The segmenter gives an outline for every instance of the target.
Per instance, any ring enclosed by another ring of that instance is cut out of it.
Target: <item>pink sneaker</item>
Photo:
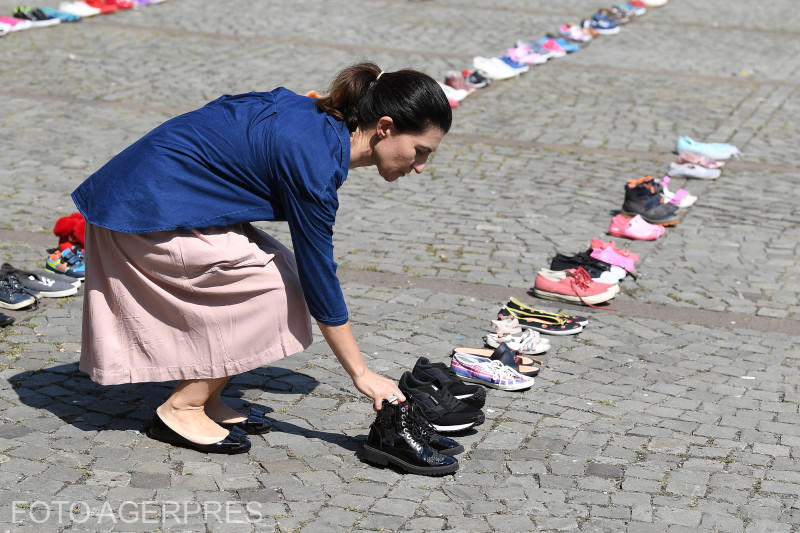
[[[554,38],[542,38],[539,42],[544,48],[551,51],[555,53],[555,58],[563,57],[567,55],[567,53],[558,43]]]
[[[611,241],[605,242],[599,239],[595,238],[591,240],[591,248],[594,250],[602,250],[608,248],[612,248],[614,252],[621,256],[625,258],[630,258],[634,264],[639,261],[639,255],[635,253],[623,248],[617,248],[615,241]]]
[[[32,22],[27,20],[21,19],[14,17],[4,16],[0,16],[0,23],[7,27],[9,32],[21,31],[22,30],[29,29],[33,26]]]
[[[508,48],[507,53],[508,57],[517,62],[528,65],[542,64],[548,61],[548,57],[532,52],[530,47],[526,45],[522,45],[515,48]]]
[[[585,269],[579,267],[573,270],[557,271],[542,268],[537,274],[534,286],[534,295],[540,298],[587,305],[591,306],[611,300],[619,291],[619,284],[606,284],[593,281]]]
[[[612,217],[608,232],[611,236],[624,237],[636,240],[653,240],[657,239],[663,235],[665,231],[664,226],[649,223],[644,220],[639,214],[630,219],[621,214]]]

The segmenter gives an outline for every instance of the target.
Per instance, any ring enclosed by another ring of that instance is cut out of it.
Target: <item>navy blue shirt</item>
[[[313,99],[298,95],[283,87],[269,92],[222,96],[199,109],[174,118],[160,125],[117,155],[80,185],[72,194],[74,202],[87,221],[95,225],[123,233],[142,233],[229,225],[253,221],[288,221],[302,286],[311,315],[324,324],[341,325],[348,321],[348,313],[336,274],[332,236],[338,204],[337,190],[346,179],[350,161],[350,136],[344,123],[316,110]]]

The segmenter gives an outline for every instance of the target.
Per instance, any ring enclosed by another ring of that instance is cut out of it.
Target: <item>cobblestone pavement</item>
[[[308,351],[235,378],[227,393],[232,402],[262,404],[279,423],[279,430],[254,438],[250,454],[222,458],[162,445],[141,433],[154,408],[169,393],[170,383],[99,387],[77,371],[82,297],[47,301],[36,311],[12,312],[18,322],[0,333],[0,531],[500,531],[800,531],[800,455],[798,205],[800,126],[800,14],[793,1],[675,0],[579,52],[477,93],[456,110],[454,126],[424,173],[388,185],[367,168],[353,171],[340,192],[341,209],[336,229],[337,258],[360,347],[372,368],[396,379],[422,355],[445,362],[453,345],[478,344],[499,304],[510,294],[553,310],[524,293],[555,251],[577,253],[602,234],[622,200],[624,179],[664,171],[678,135],[737,144],[745,153],[714,182],[676,181],[701,198],[682,222],[656,243],[625,243],[641,255],[638,281],[626,280],[612,312],[586,310],[593,322],[579,336],[556,339],[533,389],[523,393],[489,391],[484,425],[458,438],[466,446],[457,475],[431,479],[368,466],[355,454],[373,417],[369,402],[359,396],[320,337]],[[515,39],[538,36],[596,10],[598,1],[359,0],[243,2],[171,0],[161,5],[0,38],[0,158],[2,259],[23,267],[41,267],[55,219],[74,210],[67,194],[98,166],[162,120],[224,94],[286,86],[299,92],[324,88],[338,68],[368,57],[388,71],[408,66],[436,75],[469,66],[472,56],[501,54]],[[288,243],[284,224],[262,225]],[[0,13],[10,13],[16,2],[0,0]]]

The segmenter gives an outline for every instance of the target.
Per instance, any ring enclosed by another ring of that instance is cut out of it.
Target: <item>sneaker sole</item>
[[[6,309],[12,310],[16,310],[24,308],[34,304],[36,300],[33,298],[17,303],[13,304],[2,301],[0,301],[0,307]]]
[[[57,298],[69,296],[76,294],[78,291],[78,287],[73,285],[70,289],[66,289],[59,291],[49,291],[51,292],[43,291],[37,292],[37,296],[44,298]]]
[[[378,465],[385,466],[392,464],[407,472],[418,475],[437,476],[445,475],[456,472],[458,468],[458,463],[447,465],[431,467],[421,467],[410,464],[392,455],[372,447],[365,443],[362,447],[362,456],[365,460]]]
[[[475,422],[469,422],[471,423],[452,425],[448,425],[444,426],[431,423],[431,424],[437,432],[456,432],[468,429],[478,424]]]
[[[534,295],[540,298],[556,301],[562,301],[571,303],[596,305],[597,304],[606,302],[615,297],[618,291],[607,291],[603,293],[591,296],[579,297],[575,295],[569,295],[540,290],[534,288]]]
[[[532,387],[534,383],[534,379],[531,379],[530,383],[524,383],[504,385],[475,378],[460,375],[461,381],[476,383],[495,389],[509,391],[524,390]]]
[[[544,334],[560,336],[563,335],[570,335],[580,333],[583,329],[583,323],[581,327],[568,330],[555,330],[543,329],[539,327],[530,325],[525,325],[520,322],[520,327],[527,329],[532,329],[539,332]]]

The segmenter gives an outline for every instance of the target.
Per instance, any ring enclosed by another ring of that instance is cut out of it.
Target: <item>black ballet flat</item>
[[[153,417],[151,425],[147,430],[147,434],[150,438],[178,446],[196,450],[204,453],[233,454],[246,453],[251,447],[251,443],[242,429],[235,427],[231,429],[229,435],[222,440],[218,442],[210,444],[199,444],[191,441],[180,435],[164,423],[156,412]]]
[[[231,430],[234,428],[238,428],[251,435],[262,434],[270,431],[273,425],[272,421],[265,417],[266,412],[260,409],[251,406],[249,412],[248,418],[244,421],[233,423],[224,423],[218,422],[219,425],[227,429]]]

